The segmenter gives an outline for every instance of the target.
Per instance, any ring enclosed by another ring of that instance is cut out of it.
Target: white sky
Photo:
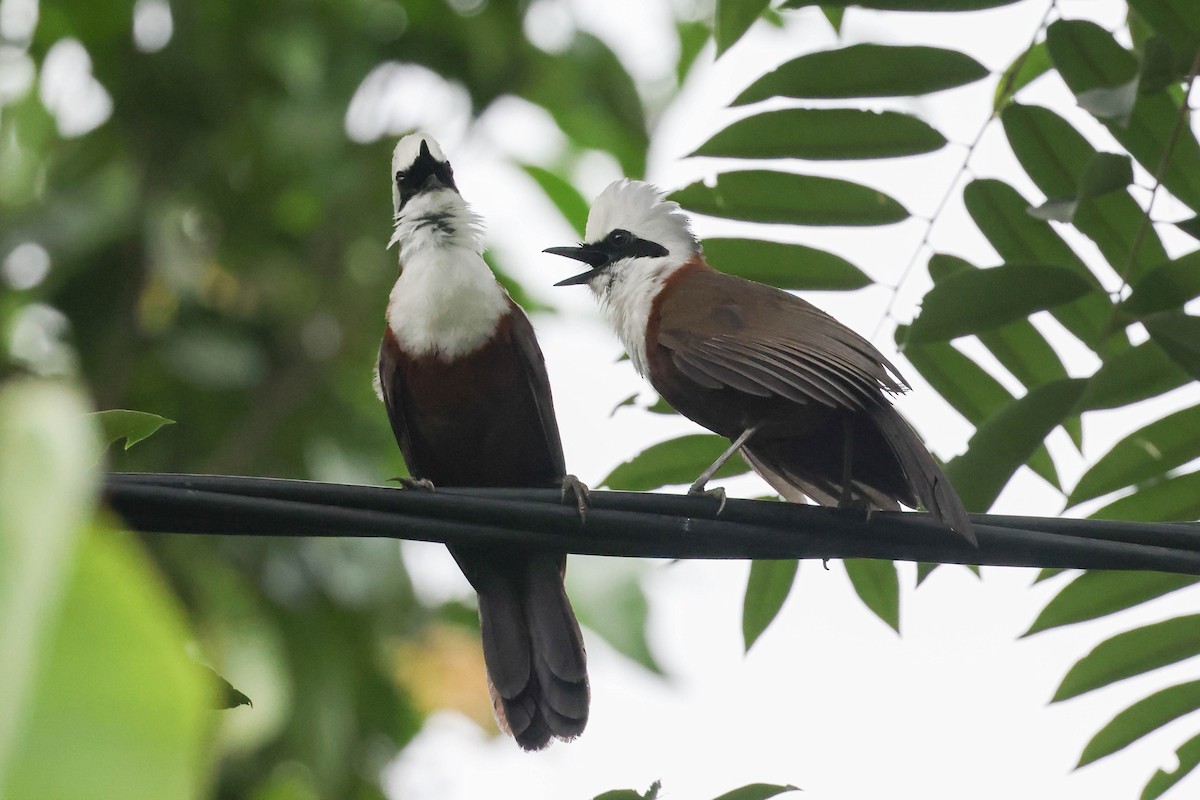
[[[742,655],[740,613],[747,563],[646,562],[644,582],[651,601],[651,645],[670,679],[652,677],[588,634],[594,711],[581,739],[531,756],[452,713],[437,714],[387,773],[392,796],[409,800],[589,798],[611,788],[645,788],[661,778],[664,799],[707,800],[740,785],[759,781],[797,784],[809,800],[918,797],[933,800],[1045,797],[1135,798],[1155,768],[1173,766],[1173,750],[1200,727],[1195,714],[1078,773],[1070,772],[1086,741],[1114,714],[1157,689],[1197,676],[1195,660],[1050,707],[1046,703],[1071,664],[1103,639],[1121,630],[1197,609],[1200,589],[1180,592],[1116,617],[1016,641],[1062,581],[1030,587],[1034,570],[986,568],[982,582],[962,568],[942,568],[917,592],[913,565],[902,565],[902,633],[899,638],[858,602],[840,565],[805,562],[785,609],[748,657]],[[547,164],[563,142],[544,112],[512,99],[496,104],[469,133],[452,121],[406,117],[444,139],[463,193],[488,222],[490,245],[527,288],[562,311],[535,319],[553,383],[569,468],[594,487],[615,466],[654,442],[699,429],[687,421],[625,410],[608,420],[613,405],[635,391],[654,397],[627,363],[614,363],[621,350],[584,288],[550,289],[565,272],[560,260],[539,253],[546,246],[571,243],[576,236],[530,183],[504,161],[505,155]],[[762,23],[713,67],[710,48],[680,97],[655,121],[649,178],[673,189],[731,166],[681,157],[740,114],[724,108],[755,76],[798,54],[839,44],[818,11],[791,12],[783,32]],[[929,121],[954,143],[933,156],[856,164],[795,162],[797,171],[851,178],[889,191],[918,216],[931,214],[956,173],[968,143],[989,115],[995,76],[974,86],[912,100],[870,101],[870,107],[908,110]],[[850,8],[842,40],[937,44],[964,50],[998,73],[1030,42],[1048,3],[1025,1],[1005,9],[962,15],[877,14]],[[669,16],[664,4],[544,0],[538,4],[547,42],[560,41],[573,24],[597,33],[613,46],[650,95],[675,62],[664,42]],[[806,242],[841,253],[881,282],[894,282],[926,232],[924,220],[875,229],[770,228],[767,237]],[[1050,443],[1067,486],[1120,437],[1171,411],[1197,403],[1200,391],[1195,384],[1127,411],[1086,416],[1084,459],[1058,434]],[[907,368],[916,390],[898,404],[940,456],[962,452],[972,429]],[[931,232],[932,246],[989,267],[999,260],[954,200]],[[874,286],[858,293],[821,293],[811,299],[865,335],[877,329],[890,291]],[[995,122],[971,162],[970,175],[1002,178],[1036,201],[1041,199],[1009,151]],[[405,556],[431,597],[468,591],[441,546],[412,545]],[[1024,469],[993,507],[999,513],[1057,515],[1063,499]],[[1054,106],[1103,149],[1116,149],[1106,132],[1080,111],[1054,76],[1030,86],[1022,100]],[[1035,319],[1060,350],[1072,375],[1089,375],[1097,361],[1043,313]],[[1108,0],[1060,0],[1062,15],[1118,27],[1125,5]],[[621,174],[610,158],[598,156],[581,165],[575,180],[589,198]],[[923,256],[899,294],[894,316],[907,322],[928,285]],[[747,227],[705,218],[695,224],[700,236],[745,232]],[[611,563],[601,558],[572,558],[572,574],[603,572]],[[732,495],[761,494],[762,484],[749,477],[724,482]],[[1160,227],[1170,251],[1177,253],[1196,244]],[[1179,219],[1186,215],[1160,197],[1156,218]],[[1090,242],[1072,235],[1072,242],[1094,264],[1102,263]],[[1200,784],[1195,774],[1169,797],[1193,796]],[[890,322],[874,340],[892,358]],[[990,366],[996,363],[968,342],[965,349]],[[995,366],[996,375],[1019,394],[1019,385]]]

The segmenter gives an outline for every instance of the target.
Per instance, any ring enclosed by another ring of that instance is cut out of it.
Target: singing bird
[[[544,251],[583,262],[590,268],[555,285],[588,284],[636,368],[679,413],[731,440],[732,445],[690,488],[698,494],[723,462],[739,449],[750,466],[786,499],[802,503],[806,496],[822,504],[891,510],[923,505],[935,518],[974,544],[975,538],[968,515],[952,486],[921,440],[886,397],[910,388],[893,365],[865,339],[806,301],[779,289],[717,271],[707,263],[685,213],[651,184],[623,179],[606,187],[588,214],[584,244]]]
[[[400,272],[389,297],[375,383],[411,477],[409,487],[565,487],[586,492],[567,472],[544,359],[527,316],[495,278],[482,256],[482,224],[458,193],[451,167],[436,141],[423,134],[402,137],[393,154],[392,173],[395,231],[389,244],[399,244]],[[484,659],[497,722],[526,750],[543,749],[553,737],[568,741],[583,732],[588,717],[589,691],[583,638],[564,588],[565,554],[505,545],[453,545],[448,549],[477,593]]]

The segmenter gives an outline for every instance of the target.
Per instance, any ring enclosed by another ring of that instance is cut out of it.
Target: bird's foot
[[[435,487],[433,483],[427,479],[417,479],[410,477],[397,477],[392,479],[401,485],[402,488],[412,490],[435,491]]]
[[[590,504],[590,491],[586,485],[575,476],[568,474],[563,479],[561,483],[561,499],[564,504],[569,504],[573,502],[577,510],[581,525],[585,523],[587,509]]]
[[[718,501],[717,516],[721,514],[726,505],[727,499],[725,490],[721,487],[717,487],[712,489],[705,489],[705,483],[698,482],[693,484],[688,490],[687,494],[690,496],[705,496],[714,498]]]

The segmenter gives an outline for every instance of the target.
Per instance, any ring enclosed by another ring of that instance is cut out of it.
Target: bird
[[[544,358],[527,315],[499,283],[482,257],[482,224],[458,192],[452,168],[436,140],[416,132],[398,140],[391,163],[394,227],[389,246],[398,245],[400,269],[387,303],[375,383],[410,475],[406,487],[560,487],[577,492],[582,515],[586,488],[567,472]],[[448,548],[478,596],[483,654],[496,721],[524,750],[540,750],[553,739],[571,740],[583,732],[588,718],[590,694],[583,637],[564,587],[566,554],[502,544],[455,545]]]
[[[918,435],[888,399],[910,388],[896,368],[863,337],[805,300],[781,289],[718,271],[708,264],[686,213],[652,184],[623,178],[607,186],[596,199],[586,220],[585,241],[576,246],[550,247],[545,252],[583,262],[589,269],[558,282],[557,286],[587,284],[626,350],[634,367],[677,412],[731,441],[731,446],[691,485],[690,494],[717,494],[724,508],[724,492],[703,489],[718,468],[739,449],[750,467],[787,500],[872,510],[922,506],[943,525],[975,545],[977,540],[960,498]]]

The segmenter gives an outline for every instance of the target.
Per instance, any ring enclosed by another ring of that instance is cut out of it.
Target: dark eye
[[[403,172],[397,172],[395,178],[397,185],[401,186],[405,184],[407,180],[407,175]]]
[[[618,247],[624,246],[630,243],[632,239],[632,235],[628,231],[618,230],[613,231],[610,237],[611,244]]]

